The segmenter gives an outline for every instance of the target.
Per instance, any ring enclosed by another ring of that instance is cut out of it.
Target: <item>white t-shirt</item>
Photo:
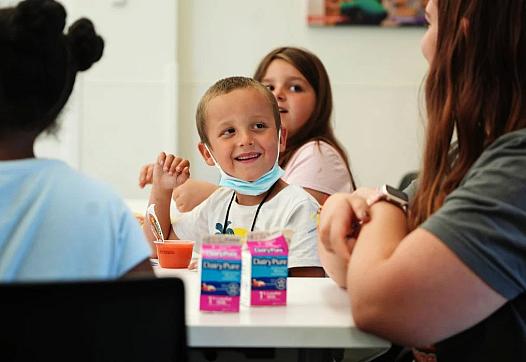
[[[283,180],[290,184],[298,185],[302,187],[311,189],[331,195],[337,192],[353,192],[351,178],[346,163],[334,147],[323,141],[319,141],[319,147],[317,141],[311,141],[299,148],[290,159],[285,168],[285,173]]]
[[[254,231],[282,229],[289,229],[294,231],[289,248],[289,268],[302,267],[321,266],[317,249],[316,213],[319,206],[316,200],[299,186],[289,185],[261,206],[255,225]],[[195,241],[198,250],[203,237],[210,234],[221,234],[223,230],[223,225],[228,207],[234,191],[228,188],[221,187],[208,198],[190,212],[181,215],[172,225],[177,236],[182,239]],[[226,233],[244,235],[250,231],[258,205],[249,206],[239,205],[234,197],[229,214]]]

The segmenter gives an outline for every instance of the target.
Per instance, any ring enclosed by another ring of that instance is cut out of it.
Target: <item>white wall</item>
[[[426,71],[426,64],[420,54],[420,39],[425,29],[384,29],[364,27],[313,28],[306,25],[307,0],[272,0],[258,1],[236,0],[184,0],[180,2],[179,32],[181,80],[180,84],[179,135],[181,149],[192,162],[193,177],[217,180],[215,169],[204,165],[196,151],[198,138],[194,123],[194,114],[200,95],[217,79],[235,74],[251,76],[260,59],[270,50],[280,45],[291,45],[305,47],[317,54],[325,64],[332,82],[335,105],[334,121],[337,136],[348,150],[354,175],[360,185],[377,185],[387,182],[397,185],[403,174],[418,167],[421,144],[422,123],[418,108],[419,89]]]
[[[57,138],[41,139],[36,149],[37,155],[59,157],[88,174],[111,183],[122,196],[129,198],[147,197],[147,192],[138,188],[138,171],[140,166],[153,160],[157,152],[162,149],[177,150],[176,114],[177,104],[177,2],[172,0],[155,0],[154,7],[151,2],[143,0],[61,0],[68,12],[68,24],[82,16],[90,18],[105,41],[104,57],[85,73],[79,73],[73,96],[63,115],[63,127]]]
[[[137,187],[137,176],[140,165],[152,161],[160,150],[178,152],[191,160],[193,177],[217,181],[216,170],[204,164],[196,150],[198,139],[194,121],[195,108],[202,93],[219,78],[232,75],[252,75],[258,62],[269,50],[282,45],[291,45],[305,47],[316,53],[324,62],[331,78],[335,100],[334,122],[337,136],[348,150],[352,168],[359,185],[376,185],[386,182],[397,184],[404,173],[418,167],[422,128],[418,105],[419,88],[426,71],[426,65],[420,54],[419,43],[424,29],[385,29],[362,27],[313,28],[306,25],[307,0],[154,0],[64,0],[72,21],[83,14],[90,17],[106,40],[106,49],[102,61],[80,78],[73,97],[64,116],[64,128],[57,141],[40,141],[39,154],[61,157],[87,173],[111,183],[124,197],[146,199],[148,192]]]

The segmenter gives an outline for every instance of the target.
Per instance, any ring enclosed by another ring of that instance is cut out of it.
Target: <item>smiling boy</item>
[[[169,235],[169,239],[187,239],[199,242],[203,236],[210,234],[244,234],[254,230],[289,229],[294,231],[289,247],[289,276],[324,276],[317,250],[316,214],[318,207],[317,201],[299,186],[289,185],[281,179],[283,171],[278,164],[279,153],[286,148],[286,130],[282,128],[278,107],[274,96],[261,84],[253,79],[242,77],[230,77],[219,81],[209,88],[200,101],[196,115],[196,124],[201,141],[198,148],[207,165],[218,167],[221,174],[220,188],[191,212],[183,215],[171,226],[169,211],[172,190],[186,181],[189,175],[189,161],[173,155],[160,154],[154,167],[153,184],[149,204],[156,204],[156,210],[164,235]],[[149,223],[145,221],[144,230],[149,240],[154,240]]]

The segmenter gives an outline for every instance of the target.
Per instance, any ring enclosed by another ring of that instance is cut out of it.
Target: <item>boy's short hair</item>
[[[251,88],[261,92],[266,98],[272,108],[276,128],[279,132],[281,125],[281,120],[277,102],[273,94],[261,83],[251,78],[238,76],[235,76],[222,79],[218,81],[208,89],[202,97],[198,105],[196,113],[196,125],[201,142],[209,145],[209,140],[205,129],[206,127],[206,117],[207,107],[211,100],[218,96],[227,94],[235,90]]]

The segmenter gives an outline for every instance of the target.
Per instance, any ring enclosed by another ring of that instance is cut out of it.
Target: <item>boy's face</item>
[[[212,154],[223,170],[231,176],[247,181],[254,181],[267,172],[273,167],[278,155],[278,143],[280,152],[285,149],[286,135],[282,129],[281,142],[278,140],[278,136],[271,106],[262,92],[252,88],[236,89],[229,93],[215,97],[208,103],[206,117],[206,132],[210,143],[209,147]],[[199,144],[199,149],[207,164],[213,166],[214,162],[204,144]]]

